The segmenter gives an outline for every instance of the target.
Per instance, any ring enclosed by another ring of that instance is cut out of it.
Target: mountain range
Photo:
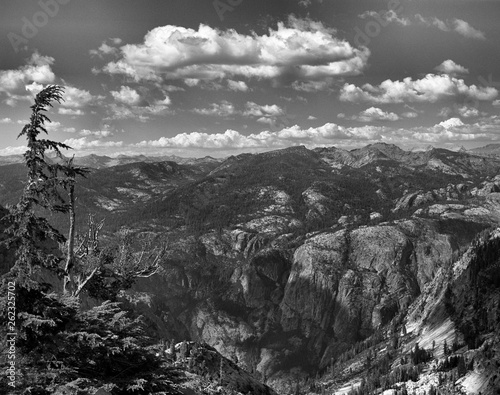
[[[197,159],[129,157],[110,158],[94,156],[75,158],[76,164],[90,168],[90,173],[77,184],[77,212],[81,227],[89,213],[104,219],[108,238],[125,225],[135,233],[154,233],[168,240],[170,248],[160,271],[152,277],[141,279],[120,297],[122,301],[144,315],[157,338],[189,340],[206,343],[279,393],[417,393],[495,393],[500,386],[500,287],[500,230],[500,160],[498,146],[456,152],[443,149],[409,152],[392,145],[380,143],[349,151],[333,147],[310,149],[301,146],[258,154],[243,154],[222,159],[207,158]],[[0,205],[15,204],[23,188],[25,169],[17,157],[2,160],[0,168]],[[65,230],[65,218],[55,217],[53,223]]]

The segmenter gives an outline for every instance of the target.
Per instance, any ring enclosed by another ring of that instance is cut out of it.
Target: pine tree
[[[11,237],[5,242],[8,247],[16,249],[16,262],[12,272],[16,278],[18,286],[32,287],[37,285],[32,276],[41,268],[47,268],[58,272],[61,255],[56,246],[66,241],[63,235],[49,223],[47,219],[37,214],[41,211],[48,213],[69,213],[70,207],[63,195],[63,191],[69,188],[77,175],[85,176],[85,170],[78,168],[70,168],[64,164],[47,161],[46,152],[53,151],[60,160],[65,160],[60,149],[71,149],[67,145],[38,137],[43,133],[48,134],[44,124],[51,121],[45,113],[51,107],[53,102],[61,103],[63,90],[60,86],[49,86],[36,95],[35,102],[31,107],[32,111],[29,123],[25,125],[18,137],[26,136],[28,149],[23,156],[28,172],[26,185],[18,204],[12,208],[6,220],[10,225],[6,231]]]
[[[24,156],[28,172],[28,181],[19,202],[8,215],[10,237],[6,243],[16,250],[16,263],[9,273],[2,278],[0,294],[0,320],[7,322],[7,281],[16,281],[16,368],[19,373],[16,392],[45,395],[55,393],[81,394],[95,393],[98,388],[106,388],[114,394],[178,394],[175,383],[180,380],[179,372],[165,364],[164,359],[155,355],[153,340],[145,335],[143,322],[121,309],[117,303],[105,302],[87,311],[82,310],[78,294],[95,276],[89,278],[81,264],[100,251],[94,243],[98,240],[98,233],[91,226],[89,232],[93,235],[77,245],[69,243],[76,240],[76,231],[74,223],[74,188],[76,176],[85,174],[85,170],[74,167],[72,161],[65,162],[60,150],[70,148],[63,144],[39,138],[40,132],[48,133],[44,125],[49,119],[45,113],[54,101],[62,102],[62,88],[50,85],[36,96],[30,121],[19,135],[28,138],[28,149]],[[50,285],[41,283],[36,274],[41,268],[51,270],[64,278],[66,285],[62,294],[50,292]],[[41,215],[55,213],[70,214],[70,226],[69,241]],[[135,258],[130,266],[129,275],[139,274],[148,275],[157,268],[158,260],[154,260],[152,268],[132,253],[123,256]],[[46,159],[46,151],[53,151],[64,163],[54,163]],[[0,376],[0,393],[7,393],[6,375]],[[78,269],[83,272],[80,282],[71,290],[70,281],[78,277]],[[5,338],[4,328],[0,327],[0,335]],[[4,372],[6,367],[3,359],[0,368]],[[95,267],[103,268],[102,259]],[[113,259],[119,255],[102,255]],[[127,268],[127,262],[120,262]],[[69,201],[65,196],[69,192]]]

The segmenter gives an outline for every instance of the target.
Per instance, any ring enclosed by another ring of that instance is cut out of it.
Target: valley
[[[494,394],[500,386],[500,333],[499,243],[500,209],[500,158],[493,147],[478,150],[453,152],[442,149],[409,152],[392,145],[380,143],[349,151],[333,147],[310,149],[300,146],[258,154],[243,154],[222,159],[206,158],[190,160],[172,157],[130,158],[85,157],[76,162],[91,169],[88,177],[77,181],[77,219],[82,225],[90,213],[105,221],[104,233],[109,241],[124,226],[138,236],[151,233],[167,241],[169,248],[158,272],[151,277],[139,279],[132,288],[121,293],[118,299],[144,316],[151,333],[159,339],[189,340],[207,344],[280,394],[360,394],[377,393],[392,394],[471,393]],[[24,166],[14,157],[0,165],[0,206],[14,205],[23,188]],[[66,232],[65,217],[52,217],[53,223]]]

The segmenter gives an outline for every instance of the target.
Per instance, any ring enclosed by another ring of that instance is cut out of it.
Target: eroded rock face
[[[439,267],[450,260],[457,247],[450,236],[440,232],[436,220],[416,218],[393,223],[320,233],[312,236],[293,249],[283,249],[260,234],[241,230],[208,233],[196,239],[190,238],[182,247],[185,251],[203,249],[205,256],[196,265],[180,264],[171,269],[162,286],[143,283],[141,291],[153,294],[152,301],[161,297],[162,309],[171,311],[171,317],[176,316],[178,328],[182,328],[194,339],[207,342],[248,370],[269,378],[291,364],[323,366],[354,342],[371,334],[377,328],[388,323],[398,311],[406,309],[435,275]],[[225,271],[211,277],[211,262],[216,260],[219,267],[224,263]],[[196,242],[205,248],[195,247]]]

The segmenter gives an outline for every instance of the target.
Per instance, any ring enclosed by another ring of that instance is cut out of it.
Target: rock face
[[[160,289],[158,280],[150,279],[137,283],[136,290],[151,295],[153,304],[160,304],[163,312],[170,311],[169,318],[176,317],[177,336],[188,334],[194,340],[205,341],[229,358],[236,361],[248,370],[270,379],[288,366],[299,365],[306,370],[308,366],[324,366],[353,343],[370,335],[378,328],[387,324],[397,313],[405,310],[418,296],[440,267],[451,260],[457,246],[454,238],[439,231],[440,223],[429,219],[411,219],[394,223],[321,233],[312,236],[293,251],[264,246],[255,247],[255,236],[239,231],[200,239],[209,255],[205,257],[206,273],[202,275],[196,267],[179,266],[170,268]],[[229,284],[224,285],[210,275],[210,254],[227,260],[225,275]],[[218,298],[204,299],[203,295],[213,295],[213,289],[199,289],[201,285],[212,281],[213,287],[221,287]],[[179,313],[179,300],[191,300],[182,304],[184,311]],[[214,249],[215,243],[225,248]]]

